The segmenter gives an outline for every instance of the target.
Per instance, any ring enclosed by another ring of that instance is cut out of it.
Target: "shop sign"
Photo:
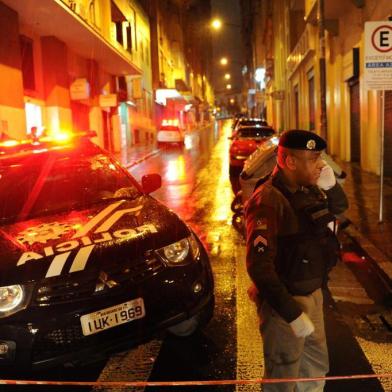
[[[108,94],[104,95],[103,94],[99,95],[99,106],[102,107],[115,107],[118,105],[117,96],[116,94]]]
[[[84,78],[78,78],[71,83],[70,88],[70,94],[71,100],[85,100],[89,98],[90,96],[90,86],[88,81]]]

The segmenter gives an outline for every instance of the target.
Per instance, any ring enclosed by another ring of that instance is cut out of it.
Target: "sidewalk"
[[[353,223],[344,231],[357,242],[360,246],[377,264],[392,281],[392,203],[391,199],[392,195],[392,178],[384,178],[384,205],[383,222],[379,224],[379,176],[362,171],[357,163],[339,162],[340,166],[347,172],[347,177],[343,187],[349,200],[349,208],[345,215]]]

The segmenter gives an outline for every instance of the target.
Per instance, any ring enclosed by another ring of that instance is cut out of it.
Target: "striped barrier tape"
[[[47,385],[70,386],[86,386],[109,387],[149,387],[166,386],[170,387],[181,386],[201,386],[224,385],[238,385],[261,384],[268,384],[288,382],[300,382],[323,381],[349,380],[362,379],[387,378],[392,378],[392,373],[384,373],[380,374],[369,374],[338,376],[333,376],[306,378],[291,378],[269,379],[265,378],[255,379],[233,380],[216,380],[194,381],[63,381],[13,380],[0,379],[0,385]]]

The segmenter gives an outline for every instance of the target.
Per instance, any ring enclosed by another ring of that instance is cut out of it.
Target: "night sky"
[[[240,23],[241,25],[241,12],[239,0],[211,0],[212,14],[212,18],[219,17],[223,23],[229,23],[223,25],[220,31],[212,31],[212,36],[214,71],[214,85],[217,93],[224,90],[228,81],[224,80],[224,74],[227,72],[231,74],[231,78],[230,82],[233,92],[240,93],[242,84],[241,65],[243,60],[243,56]],[[225,67],[219,64],[219,59],[224,56],[233,61]]]

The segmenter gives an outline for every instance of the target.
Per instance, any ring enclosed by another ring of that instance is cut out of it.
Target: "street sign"
[[[116,107],[118,104],[117,94],[110,94],[102,95],[103,94],[99,95],[99,106],[102,107],[106,108],[107,107]]]
[[[392,90],[392,22],[388,21],[382,21],[378,22],[365,22],[365,45],[364,68],[364,80],[366,89],[371,90]]]
[[[385,90],[392,90],[392,21],[382,21],[378,22],[365,22],[365,45],[364,68],[364,80],[366,89],[371,90],[379,90],[381,103],[380,124],[380,175],[379,222],[383,222],[383,205],[384,161],[384,129],[385,107]]]

